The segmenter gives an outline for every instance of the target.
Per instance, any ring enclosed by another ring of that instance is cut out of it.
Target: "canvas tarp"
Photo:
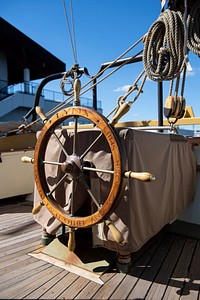
[[[102,246],[115,251],[126,251],[133,252],[138,250],[141,246],[178,215],[186,209],[193,199],[195,188],[196,163],[194,154],[190,143],[181,135],[150,132],[126,128],[118,129],[119,137],[124,145],[127,159],[127,170],[138,172],[149,172],[156,176],[156,180],[152,182],[143,182],[132,179],[127,179],[124,192],[117,206],[110,216],[115,225],[123,234],[125,241],[123,246],[116,243],[109,229],[103,222],[93,227],[93,243],[94,247]],[[111,164],[111,154],[105,145],[101,143],[93,147],[87,154],[87,160],[92,162],[95,167],[101,169],[109,169]],[[61,224],[50,213],[44,206],[41,210],[35,217],[35,220],[48,230],[49,233],[54,233]],[[97,196],[101,198],[103,194],[108,192],[109,186],[107,182],[110,177],[106,174],[100,174],[94,177],[93,172],[89,179],[91,188]],[[53,135],[47,148],[46,159],[53,161],[60,161],[63,155],[61,148]],[[98,132],[97,130],[87,130],[80,133],[80,139],[77,139],[78,147],[83,152],[94,139]],[[58,198],[61,204],[66,207],[70,205],[69,201],[71,190],[70,182],[66,183],[59,187]],[[52,186],[60,179],[59,168],[54,166],[47,166],[48,179]],[[64,130],[59,132],[60,139],[64,146],[71,147],[71,138],[73,133]],[[75,210],[81,207],[88,195],[80,186],[80,196],[74,209]],[[35,195],[34,200],[35,205],[41,200],[35,188]]]

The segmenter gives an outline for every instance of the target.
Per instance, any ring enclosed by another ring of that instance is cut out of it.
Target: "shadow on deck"
[[[132,255],[133,265],[130,274],[117,273],[115,269],[111,268],[105,273],[101,277],[105,284],[101,285],[56,266],[30,256],[28,253],[41,248],[40,240],[41,230],[40,226],[34,221],[31,213],[32,203],[27,201],[16,199],[12,199],[12,201],[4,201],[0,205],[0,299],[111,299],[200,299],[200,240],[175,234],[165,228],[139,251]]]

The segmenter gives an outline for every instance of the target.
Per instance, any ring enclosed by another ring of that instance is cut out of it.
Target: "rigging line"
[[[66,105],[72,103],[74,99],[74,95],[73,94],[70,96],[65,100],[61,103],[60,103],[55,107],[51,110],[46,113],[46,116],[48,116],[54,113]],[[107,78],[116,72],[125,65],[127,64],[127,61],[126,61],[121,65],[120,65],[115,69],[108,74],[100,80],[85,90],[80,93],[80,96],[87,92]],[[30,127],[31,126],[40,121],[40,118],[39,118],[27,125],[26,128]],[[116,107],[106,116],[108,117],[118,108]],[[131,59],[142,53],[142,49],[140,52],[130,58]],[[92,80],[90,80],[88,84],[87,82],[83,87],[83,88],[87,86]],[[114,61],[116,61],[120,58],[118,58]],[[106,67],[103,71],[106,69],[107,69]]]
[[[145,72],[144,68],[143,70],[138,77],[134,82],[129,88],[126,94],[123,95],[125,96],[122,96],[123,101],[124,100],[135,90],[140,90],[137,85],[139,81]]]
[[[95,83],[90,87],[85,90],[81,93],[80,92],[80,96],[88,91],[92,88],[100,83],[116,72],[125,65],[128,63],[126,62],[123,63],[123,64],[119,66],[108,74],[102,78],[97,82]],[[140,51],[140,52],[133,56],[134,57],[135,57],[140,54],[141,54],[143,50]],[[129,58],[132,59],[132,58],[133,57]]]
[[[84,88],[91,83],[95,79],[102,75],[103,73],[117,61],[120,59],[131,50],[144,39],[143,38],[142,36],[140,39],[131,46],[113,61],[104,69],[98,73],[89,80],[82,88],[82,89]],[[55,107],[53,109],[46,113],[46,116],[48,116],[54,113],[59,109],[60,109],[66,105],[71,103],[73,101],[74,97],[73,93],[71,96],[70,96],[65,100],[61,103],[60,103]],[[127,63],[128,62],[124,62],[122,65],[118,66],[115,70],[111,72],[99,81],[94,84],[87,89],[83,91],[82,91],[80,95],[82,95],[94,87],[117,71]],[[34,124],[39,122],[40,120],[40,118],[28,124],[27,128]],[[135,57],[141,53],[143,52],[141,50],[140,52],[133,56],[134,57]],[[114,111],[117,109],[115,108],[108,116]]]
[[[75,61],[76,63],[78,62],[77,53],[76,40],[75,33],[74,18],[72,3],[72,0],[70,0],[70,9],[72,21],[72,32],[73,36],[74,48],[76,57]]]
[[[131,101],[128,103],[132,105],[137,99],[142,91],[143,88],[147,78],[147,76],[145,72],[145,71],[144,69],[140,75],[140,77],[141,79],[144,74],[144,77],[141,84],[140,89],[139,87],[138,92],[132,101]]]
[[[81,96],[85,93],[87,92],[100,83],[110,76],[116,72],[125,65],[127,64],[127,61],[126,61],[121,65],[120,65],[115,69],[108,74],[102,78],[100,80],[89,87],[81,92],[80,95]],[[46,116],[48,116],[53,113],[54,113],[59,109],[60,109],[66,105],[72,103],[74,99],[74,95],[72,94],[65,100],[61,103],[59,104],[47,113],[46,112]],[[83,86],[82,89],[86,87],[87,85],[93,81],[93,79],[92,79]],[[132,57],[136,57],[137,55],[141,54],[143,50],[140,51],[140,52],[133,56],[129,59],[132,59]],[[118,57],[115,61],[110,64],[111,65],[119,59]],[[103,71],[106,69],[107,69],[106,67]],[[94,77],[97,78],[98,76]]]
[[[74,61],[77,65],[77,60],[76,47],[73,42],[73,40],[74,40],[75,42],[75,36],[74,39],[72,38],[72,35],[70,27],[69,20],[67,13],[66,5],[65,4],[65,0],[62,0],[64,9],[65,17],[67,25],[69,35],[70,39],[70,41],[71,45],[74,58]],[[74,26],[75,25],[71,26],[74,27]],[[74,29],[73,32],[74,34]]]
[[[139,40],[132,45],[125,51],[120,55],[105,68],[101,71],[92,77],[92,81],[93,80],[99,77],[100,76],[109,68],[114,64],[126,54],[130,51],[136,46],[137,46],[137,44],[143,40],[143,38],[142,36]]]
[[[143,35],[141,38],[132,45],[125,51],[120,55],[113,61],[109,64],[103,69],[99,72],[95,74],[97,75],[91,76],[91,78],[86,84],[82,86],[82,90],[92,82],[93,82],[93,80],[98,78],[99,77],[108,69],[113,65],[126,54],[130,51],[136,46],[143,40]],[[81,95],[89,90],[95,86],[100,82],[102,81],[102,80],[98,82],[97,82],[90,87],[90,88],[85,91],[84,91],[79,95]],[[122,65],[117,68],[116,67],[116,71],[120,69],[123,66],[129,62],[124,62]],[[143,52],[143,50],[141,51],[135,55],[130,58],[135,57]],[[106,78],[114,73],[115,72],[111,72],[104,78]],[[68,98],[70,98],[74,95],[72,95]]]
[[[98,78],[99,77],[109,68],[114,64],[126,54],[134,48],[138,44],[143,40],[143,37],[142,37],[132,45],[125,51],[120,55],[105,68],[92,77],[86,84],[82,86],[82,90],[83,89],[90,84],[93,80]],[[126,64],[128,63],[126,62],[125,61],[122,65],[115,69],[116,71],[120,69],[120,68]],[[100,82],[103,80],[101,80],[92,85],[89,89],[93,88],[95,86]],[[132,57],[135,57],[143,52],[143,50],[141,51]],[[111,72],[104,78],[106,78],[114,73],[115,72]],[[81,95],[89,90],[87,88],[87,90],[82,92],[80,95]]]
[[[108,74],[102,78],[100,80],[89,87],[81,92],[80,95],[81,96],[103,81],[116,72],[125,65],[127,64],[126,60],[122,65],[120,65],[115,69]],[[68,97],[69,98],[65,100],[47,113],[46,116],[48,116],[53,113],[54,113],[59,109],[72,102],[73,102],[74,96],[75,95],[72,95]],[[93,82],[93,79],[88,81],[83,87],[84,89],[92,80]],[[133,56],[134,57],[142,53],[142,49],[140,52]],[[119,58],[115,60],[116,62]],[[106,67],[104,70],[107,69]],[[132,59],[132,58],[133,57],[129,58]],[[97,75],[96,78],[98,77]],[[113,62],[112,63],[113,65]]]

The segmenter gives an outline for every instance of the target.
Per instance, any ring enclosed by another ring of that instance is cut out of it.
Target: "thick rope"
[[[182,16],[180,12],[175,12],[168,9],[161,14],[155,23],[153,23],[144,39],[144,45],[143,62],[144,68],[148,77],[153,80],[156,81],[170,80],[177,77],[181,72],[183,68],[184,64],[184,27],[183,20]]]
[[[200,1],[196,1],[196,2],[192,7],[190,12],[188,15],[187,23],[188,27],[188,40],[187,45],[189,49],[190,50],[199,56],[200,56]]]

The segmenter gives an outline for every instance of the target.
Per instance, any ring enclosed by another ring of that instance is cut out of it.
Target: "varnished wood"
[[[26,156],[22,156],[24,157],[21,157],[21,161],[25,163],[32,163],[33,164],[34,163],[34,159],[30,157]]]
[[[40,117],[44,124],[47,120],[47,118],[43,110],[40,106],[36,106],[35,110],[36,110],[37,115]]]
[[[148,172],[138,172],[126,171],[124,174],[124,175],[126,178],[130,178],[139,180],[147,182],[154,181],[156,179],[154,175]]]
[[[33,207],[32,211],[33,215],[39,213],[39,212],[44,205],[42,201],[41,201],[34,207]]]
[[[94,111],[88,108],[78,107],[73,106],[60,111],[54,115],[49,120],[45,122],[44,126],[38,138],[35,149],[34,158],[34,174],[36,185],[42,201],[53,216],[66,225],[70,227],[80,228],[83,227],[88,227],[100,222],[108,213],[111,209],[114,203],[120,197],[118,197],[123,191],[123,170],[125,163],[125,155],[121,153],[123,145],[121,145],[112,126],[108,124],[108,122],[106,118]],[[65,120],[74,116],[86,118],[93,122],[101,131],[109,145],[113,161],[113,181],[107,198],[103,204],[97,211],[90,215],[85,217],[79,217],[73,216],[73,218],[68,214],[54,201],[47,197],[44,187],[46,183],[45,175],[43,169],[43,165],[41,165],[41,158],[43,157],[51,130],[53,130]]]
[[[122,119],[122,115],[123,117],[130,109],[131,108],[131,104],[127,103],[129,102],[124,102],[119,108],[116,113],[113,117],[109,122],[111,124],[115,126],[118,122],[121,117]]]
[[[107,218],[106,220],[105,218],[105,223],[109,228],[113,236],[115,241],[119,244],[122,245],[124,244],[124,238],[122,233],[120,232],[109,218]]]
[[[80,96],[81,86],[81,82],[79,78],[76,78],[74,82],[74,104],[76,105],[80,105]]]

